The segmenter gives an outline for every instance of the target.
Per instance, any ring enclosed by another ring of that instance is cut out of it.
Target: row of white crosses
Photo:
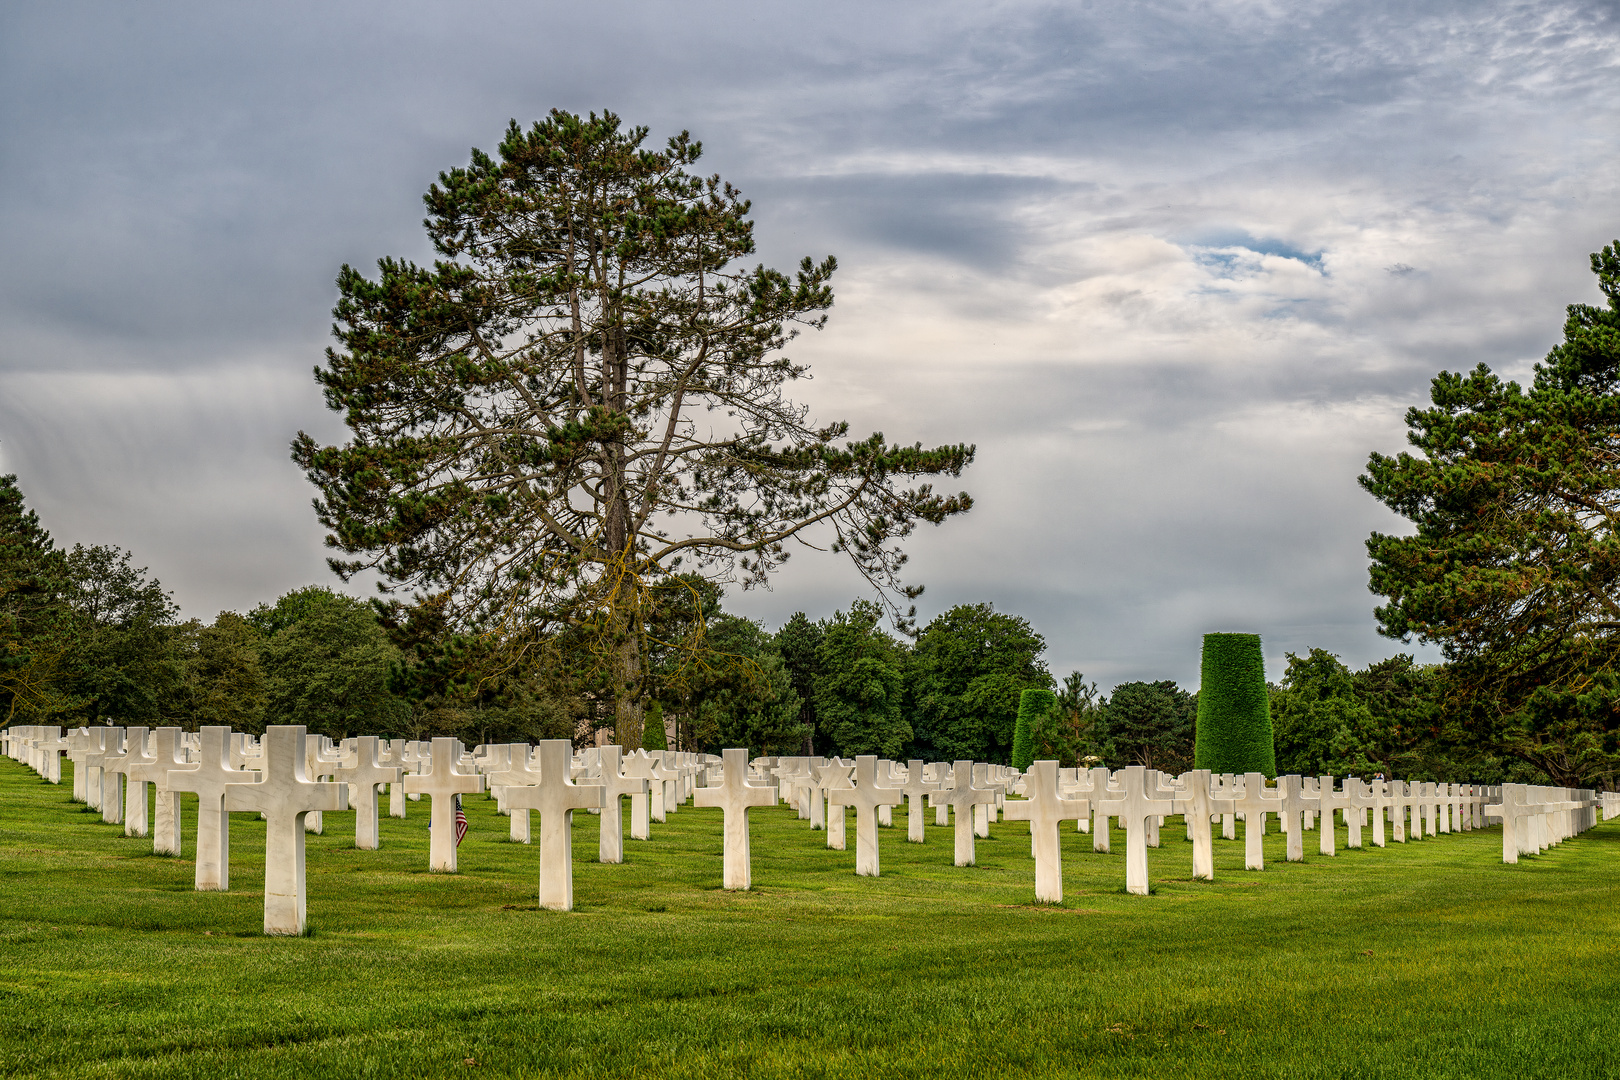
[[[695,804],[723,809],[724,887],[747,889],[751,879],[746,811],[787,798],[839,850],[845,846],[845,808],[856,809],[856,874],[876,877],[880,871],[878,831],[895,805],[908,804],[908,842],[924,840],[925,795],[943,819],[954,812],[956,865],[974,864],[974,837],[985,837],[999,803],[1008,819],[1029,821],[1038,900],[1062,900],[1059,825],[1069,819],[1092,832],[1094,849],[1107,852],[1111,819],[1127,831],[1126,891],[1148,892],[1147,849],[1158,845],[1158,824],[1168,814],[1185,816],[1196,878],[1213,879],[1212,820],[1232,839],[1235,818],[1246,820],[1246,867],[1262,870],[1265,817],[1279,816],[1290,862],[1304,859],[1304,834],[1320,814],[1320,853],[1334,855],[1333,813],[1344,815],[1350,847],[1361,847],[1363,821],[1371,813],[1373,845],[1384,846],[1386,816],[1395,841],[1404,843],[1409,815],[1414,837],[1483,826],[1486,814],[1504,819],[1504,861],[1516,861],[1518,851],[1539,850],[1595,823],[1597,799],[1592,792],[1511,785],[1498,791],[1477,786],[1282,776],[1272,789],[1261,774],[1214,775],[1198,770],[1173,779],[1143,768],[1076,770],[1038,761],[1028,774],[975,761],[897,764],[866,755],[850,761],[795,758],[747,760],[745,750],[728,751],[712,785],[700,786],[713,758],[604,747],[575,757],[567,740],[481,747],[472,755],[455,739],[433,739],[432,744],[362,738],[337,746],[296,729],[276,729],[275,753],[221,727],[186,736],[173,729],[82,729],[63,740],[59,729],[11,729],[5,751],[48,776],[59,748],[76,761],[75,787],[112,822],[126,805],[126,832],[145,835],[145,783],[159,787],[154,847],[179,853],[177,791],[199,795],[197,888],[228,888],[228,812],[259,808],[276,840],[267,844],[266,932],[299,933],[303,928],[302,832],[322,810],[355,806],[357,848],[377,847],[377,791],[390,784],[392,814],[404,816],[403,797],[432,799],[430,870],[456,870],[455,798],[489,789],[513,817],[512,838],[528,841],[528,812],[541,813],[540,902],[545,908],[572,909],[571,820],[576,808],[600,814],[599,861],[623,862],[621,797],[632,797],[632,839],[641,839],[695,789]],[[279,784],[246,793],[272,770]],[[1620,799],[1605,797],[1604,813],[1620,815]],[[283,871],[270,884],[271,849]],[[300,828],[296,846],[285,831],[294,819]],[[299,770],[286,765],[296,740]],[[1009,786],[1025,798],[1005,799]]]

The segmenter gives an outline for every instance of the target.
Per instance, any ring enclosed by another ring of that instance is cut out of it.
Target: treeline
[[[480,664],[480,642],[434,625],[429,606],[406,610],[309,585],[244,613],[222,612],[210,623],[182,619],[164,587],[116,546],[56,549],[10,477],[0,478],[0,712],[8,723],[225,725],[252,733],[274,723],[298,723],[336,738],[362,732],[416,738],[453,734],[470,743],[566,737],[588,744],[615,719],[590,649],[564,632],[536,638],[521,665]],[[1176,774],[1191,767],[1198,698],[1172,681],[1123,683],[1106,696],[1076,671],[1057,681],[1043,660],[1047,642],[1022,618],[983,604],[954,606],[908,638],[888,632],[880,606],[860,599],[822,621],[797,613],[776,631],[724,610],[718,586],[687,576],[654,589],[648,630],[645,745],[707,751],[745,744],[755,752],[1007,762],[1022,691],[1052,689],[1060,708],[1032,733],[1035,754],[1075,766],[1139,764]],[[1279,771],[1447,780],[1542,780],[1538,769],[1470,743],[1465,730],[1447,724],[1439,672],[1402,655],[1353,672],[1322,649],[1293,657],[1271,692]]]

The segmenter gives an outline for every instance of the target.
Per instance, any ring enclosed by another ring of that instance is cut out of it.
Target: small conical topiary
[[[1268,776],[1275,776],[1275,750],[1260,636],[1256,634],[1214,633],[1204,635],[1196,729],[1194,767],[1217,773],[1261,772]]]
[[[1047,689],[1024,689],[1021,694],[1012,747],[1012,766],[1020,770],[1028,770],[1033,760],[1033,745],[1032,734],[1039,719],[1047,713],[1057,708],[1056,696]]]
[[[667,750],[666,730],[660,703],[656,701],[649,701],[644,711],[644,724],[641,748],[649,752]]]

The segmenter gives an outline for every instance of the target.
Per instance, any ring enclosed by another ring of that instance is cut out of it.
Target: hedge
[[[1204,635],[1195,742],[1194,767],[1217,773],[1261,772],[1268,776],[1275,776],[1275,750],[1260,636],[1256,634],[1214,633]]]
[[[1035,688],[1022,690],[1013,741],[1011,763],[1014,768],[1027,771],[1033,760],[1033,745],[1032,734],[1039,719],[1049,712],[1057,710],[1056,698],[1053,691]]]

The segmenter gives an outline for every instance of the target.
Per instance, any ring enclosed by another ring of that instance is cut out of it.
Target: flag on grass
[[[468,829],[468,822],[462,807],[461,795],[454,795],[455,803],[455,817],[454,821],[456,846],[459,847]]]

